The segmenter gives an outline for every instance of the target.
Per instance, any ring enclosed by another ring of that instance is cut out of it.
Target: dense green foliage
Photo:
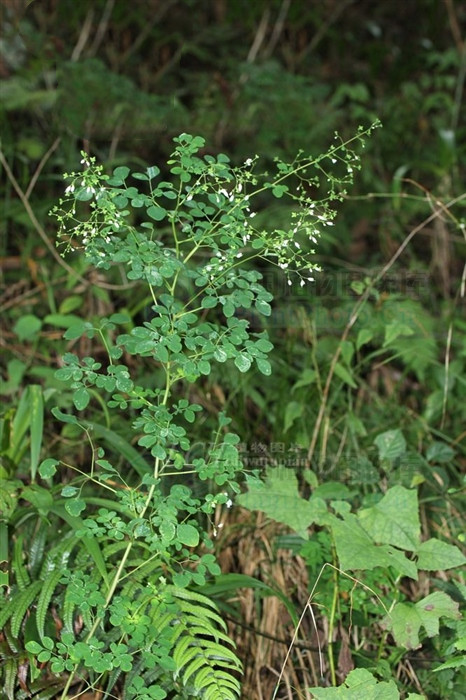
[[[86,697],[138,700],[171,698],[420,698],[458,700],[463,697],[466,629],[460,613],[465,601],[462,501],[466,412],[464,288],[466,138],[462,106],[466,64],[463,6],[453,0],[402,3],[395,14],[388,3],[212,0],[117,1],[7,0],[0,48],[2,208],[3,330],[0,492],[0,667],[2,700]],[[363,139],[379,117],[384,128]]]

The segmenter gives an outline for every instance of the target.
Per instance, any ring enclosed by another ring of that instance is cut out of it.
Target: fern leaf
[[[15,688],[18,669],[18,663],[17,659],[10,657],[5,661],[4,670],[4,681],[3,690],[9,700],[15,700]]]
[[[189,664],[185,669],[183,675],[183,681],[186,685],[193,674],[201,669],[205,665],[205,661],[203,657],[199,655],[199,657],[195,659],[191,662]]]
[[[106,690],[102,700],[108,700],[111,694],[111,691],[115,685],[122,672],[120,668],[114,668],[109,674]],[[114,697],[113,695],[110,697]]]
[[[62,576],[62,570],[56,570],[51,572],[51,573],[43,583],[41,591],[37,602],[36,619],[37,628],[39,633],[40,639],[43,641],[45,624],[46,614],[54,592]]]
[[[33,577],[37,577],[44,555],[45,545],[49,525],[44,521],[42,521],[33,536],[29,548],[28,556],[29,568]]]
[[[28,609],[39,592],[42,586],[42,581],[35,581],[25,590],[20,593],[17,597],[13,598],[10,602],[14,604],[11,617],[11,631],[14,638],[18,637],[23,619]]]
[[[185,687],[189,685],[190,692],[203,697],[204,700],[237,700],[240,694],[240,683],[233,674],[241,673],[241,662],[230,647],[234,642],[224,633],[225,624],[212,601],[204,596],[186,589],[178,589],[174,587],[167,587],[177,602],[181,613],[178,625],[173,628],[173,659],[176,665],[175,678],[180,677]]]
[[[63,603],[62,615],[64,628],[65,631],[70,632],[74,634],[74,628],[73,623],[74,615],[74,611],[76,607],[76,603],[72,598],[72,587],[68,587],[66,590]]]
[[[13,570],[15,574],[15,579],[19,589],[26,590],[30,583],[30,578],[26,568],[23,562],[23,535],[20,535],[17,539],[14,546],[13,561]]]

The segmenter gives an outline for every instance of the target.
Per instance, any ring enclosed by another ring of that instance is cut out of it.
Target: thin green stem
[[[334,654],[334,646],[333,637],[335,626],[337,607],[339,592],[339,573],[335,563],[337,562],[336,551],[332,545],[332,556],[334,565],[333,570],[333,593],[332,602],[329,619],[328,638],[328,655],[331,680],[332,685],[336,686],[337,683]]]

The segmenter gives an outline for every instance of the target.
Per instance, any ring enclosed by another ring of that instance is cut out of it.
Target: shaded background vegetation
[[[238,164],[256,153],[271,164],[273,157],[292,158],[297,150],[318,154],[331,143],[335,129],[345,138],[380,117],[384,127],[371,137],[356,184],[342,205],[334,227],[323,232],[317,255],[323,270],[312,289],[289,290],[271,269],[262,270],[276,299],[268,330],[276,346],[273,377],[266,383],[255,375],[238,383],[237,373],[214,375],[196,390],[196,399],[213,415],[226,408],[243,440],[246,462],[251,468],[276,461],[299,468],[311,464],[319,478],[349,484],[355,503],[367,503],[379,483],[422,483],[424,528],[454,540],[461,527],[455,495],[464,465],[465,385],[464,310],[464,217],[465,122],[462,107],[466,60],[464,32],[466,8],[454,0],[418,0],[411,2],[260,0],[81,0],[5,0],[2,10],[3,34],[0,46],[2,182],[2,260],[4,269],[0,302],[3,320],[3,476],[29,482],[28,447],[11,446],[10,421],[27,385],[42,385],[47,407],[72,405],[53,374],[66,347],[60,336],[72,315],[89,318],[115,310],[115,291],[78,255],[64,263],[54,249],[55,229],[47,214],[62,192],[62,172],[77,169],[82,148],[110,167],[160,164],[172,149],[172,138],[182,132],[204,135],[210,152],[224,151]],[[224,571],[240,571],[274,582],[301,608],[321,565],[332,553],[324,537],[315,550],[267,519],[234,509],[225,523],[217,544]],[[293,630],[277,600],[242,591],[228,612],[246,665],[245,698],[268,698]],[[334,352],[365,279],[389,261],[413,230],[437,210],[442,213],[423,224],[381,282],[352,331],[357,351],[325,395],[325,381]],[[429,697],[461,697],[453,672],[427,675],[428,661],[442,657],[441,641],[403,660],[385,655],[406,687],[423,688]],[[289,673],[290,688],[318,684],[314,634],[310,621]],[[78,463],[86,464],[86,450],[69,425],[64,427],[47,417],[42,445],[44,456],[72,451]],[[407,440],[404,461],[389,472],[378,463],[374,437],[388,429],[400,429]],[[132,318],[143,316],[149,300],[139,298],[116,267],[112,281]],[[261,217],[286,218],[285,204],[264,199]],[[342,678],[349,668],[344,655],[348,613],[342,603],[340,637]],[[374,657],[375,639],[357,651],[365,665]],[[107,419],[96,401],[88,419],[104,424]],[[112,418],[111,429],[125,436],[128,432],[123,419]],[[360,626],[370,616],[362,604]],[[143,364],[135,370],[149,383]]]

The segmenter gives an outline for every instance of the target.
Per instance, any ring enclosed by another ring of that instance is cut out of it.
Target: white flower
[[[243,163],[247,166],[251,166],[253,162],[252,158],[247,158],[245,162]]]
[[[74,192],[75,188],[74,184],[70,184],[65,190],[65,194],[70,194]]]
[[[231,508],[233,504],[232,500],[230,499],[228,499],[226,503],[226,506],[227,508]]]
[[[305,281],[306,280],[302,279],[300,281],[300,285],[302,288],[305,284]]]

